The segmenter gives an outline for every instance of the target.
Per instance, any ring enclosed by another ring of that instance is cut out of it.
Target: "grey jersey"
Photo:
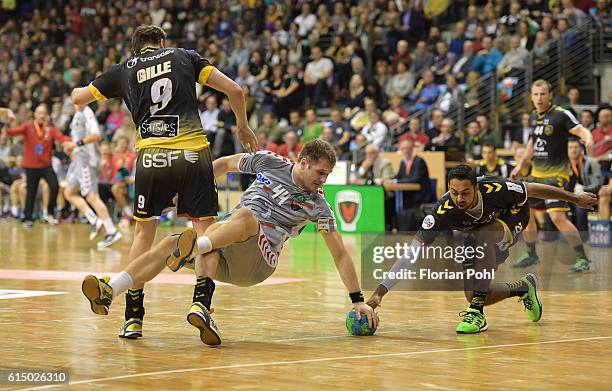
[[[99,133],[99,125],[92,109],[87,106],[81,111],[76,111],[70,125],[72,141],[76,142],[83,139],[92,134]],[[83,165],[88,165],[93,167],[97,167],[98,161],[98,154],[97,143],[89,143],[81,147],[77,147],[75,150],[74,159]]]
[[[260,226],[270,244],[278,256],[284,243],[288,238],[297,236],[309,221],[316,223],[318,231],[333,232],[336,228],[335,217],[321,190],[313,193],[306,192],[294,183],[291,175],[294,164],[288,159],[269,151],[261,151],[254,154],[243,154],[238,164],[238,168],[242,172],[256,175],[256,179],[253,183],[244,193],[235,209],[243,207],[249,208],[260,222]]]

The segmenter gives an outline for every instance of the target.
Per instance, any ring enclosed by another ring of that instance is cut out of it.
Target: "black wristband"
[[[361,291],[356,291],[358,292],[349,293],[349,296],[353,304],[354,303],[364,302],[364,297]]]
[[[78,140],[76,143],[76,145],[80,147],[85,145],[84,141],[82,140]]]

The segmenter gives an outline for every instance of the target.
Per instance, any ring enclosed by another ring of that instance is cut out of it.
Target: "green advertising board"
[[[334,212],[339,231],[342,233],[361,233],[384,232],[385,228],[384,201],[384,191],[382,186],[355,186],[333,185],[324,185],[323,189],[325,193],[326,199]],[[308,224],[305,231],[315,231],[314,224]]]

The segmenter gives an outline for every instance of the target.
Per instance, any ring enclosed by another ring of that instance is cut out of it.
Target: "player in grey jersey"
[[[96,245],[99,249],[108,247],[120,240],[122,236],[113,223],[107,208],[98,193],[98,164],[99,160],[97,144],[101,139],[98,122],[92,109],[87,106],[74,106],[75,113],[70,124],[72,143],[67,143],[66,148],[69,152],[73,148],[72,161],[67,172],[65,198],[81,212],[87,219],[92,228],[88,239],[92,240],[97,237],[103,225],[106,231],[105,238]],[[87,202],[94,208],[95,212],[90,208]]]
[[[211,317],[210,307],[215,286],[213,279],[241,286],[252,286],[265,280],[276,270],[279,254],[286,240],[299,234],[309,220],[316,223],[318,231],[322,233],[343,282],[346,287],[357,314],[366,313],[371,326],[376,325],[378,320],[372,308],[364,303],[353,261],[344,246],[336,227],[335,218],[320,189],[335,165],[336,157],[332,146],[323,140],[314,140],[305,144],[296,163],[271,152],[263,151],[253,154],[239,154],[218,159],[213,162],[215,178],[230,171],[256,174],[256,180],[243,195],[238,205],[220,221],[211,225],[203,236],[197,237],[195,230],[187,229],[178,236],[172,236],[164,239],[153,249],[139,257],[125,269],[134,283],[150,281],[163,269],[164,261],[174,272],[186,264],[193,265],[198,275],[191,308],[187,316],[188,322],[199,329],[202,342],[209,345],[219,345],[221,341],[218,329]],[[93,292],[84,292],[96,314],[106,314],[114,296],[129,288],[125,286],[112,288],[101,278]],[[91,280],[96,278],[88,275],[84,281]]]

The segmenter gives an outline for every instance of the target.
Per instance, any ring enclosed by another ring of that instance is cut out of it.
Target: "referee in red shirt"
[[[44,178],[50,188],[50,196],[47,208],[48,214],[47,221],[51,224],[57,224],[57,220],[53,217],[59,188],[57,178],[51,164],[53,145],[54,141],[69,142],[71,137],[64,135],[46,121],[48,114],[47,107],[43,103],[34,110],[34,119],[26,122],[20,126],[13,128],[9,128],[4,131],[8,136],[24,136],[24,155],[23,166],[25,171],[27,188],[24,227],[33,227],[33,209],[40,179]]]

